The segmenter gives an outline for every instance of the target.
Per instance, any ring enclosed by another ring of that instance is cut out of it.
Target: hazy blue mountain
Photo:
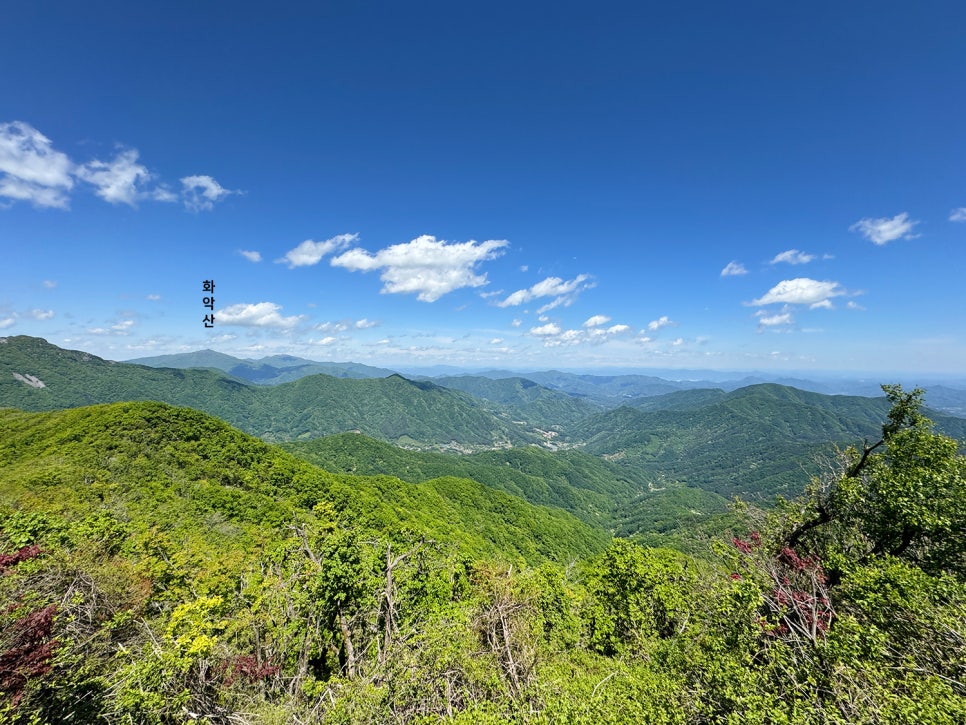
[[[259,384],[272,385],[289,382],[311,375],[324,374],[340,378],[361,378],[384,377],[394,374],[394,371],[352,362],[319,362],[288,355],[276,355],[255,359],[242,359],[209,350],[195,352],[132,359],[126,362],[133,364],[181,369],[201,367],[219,369],[235,377]]]

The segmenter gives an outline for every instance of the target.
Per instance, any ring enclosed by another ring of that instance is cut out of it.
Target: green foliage
[[[952,440],[934,433],[919,411],[919,395],[892,388],[882,443],[865,444],[813,482],[808,494],[769,513],[737,505],[730,519],[702,520],[704,541],[726,524],[735,530],[695,556],[608,537],[558,508],[542,508],[461,475],[435,475],[445,459],[414,458],[369,443],[349,451],[360,465],[367,450],[384,457],[372,466],[412,466],[420,481],[324,471],[199,412],[151,402],[115,404],[40,414],[0,409],[0,569],[0,720],[5,722],[228,723],[454,723],[867,724],[948,724],[966,722],[966,591],[962,458]],[[469,457],[476,472],[571,506],[616,499],[632,486],[586,456],[520,449]],[[655,490],[626,500],[620,512],[664,526],[680,511],[706,502],[699,490],[668,482],[663,501]]]
[[[380,442],[363,435],[347,433],[309,441],[280,444],[282,448],[329,471],[371,475],[388,475],[416,483],[444,477],[467,478],[522,498],[534,504],[562,508],[594,526],[606,529],[610,526],[610,514],[615,505],[628,500],[646,485],[646,479],[636,472],[579,451],[552,452],[533,446],[463,455],[410,451]]]
[[[883,386],[893,404],[879,442],[845,450],[824,476],[814,478],[803,502],[783,507],[776,516],[790,546],[801,546],[828,563],[837,578],[856,563],[865,564],[885,555],[900,558],[934,575],[949,572],[966,575],[966,459],[958,453],[957,441],[932,431],[932,422],[920,412],[922,390],[905,393],[897,386]]]
[[[646,651],[650,640],[656,637],[668,638],[676,634],[688,617],[691,604],[689,600],[695,578],[694,566],[681,554],[670,550],[648,549],[624,540],[616,540],[607,550],[590,564],[587,586],[591,600],[589,645],[604,655],[640,654]]]
[[[802,471],[816,475],[821,471],[815,460],[834,451],[835,444],[845,444],[875,435],[881,421],[889,412],[890,399],[823,395],[772,384],[750,386],[696,403],[692,390],[685,396],[689,403],[647,411],[625,407],[591,417],[568,432],[569,440],[586,442],[585,451],[608,456],[628,466],[641,468],[658,487],[664,480],[682,483],[729,498],[737,496],[753,500],[769,500],[777,494],[797,494],[801,489]],[[966,426],[962,420],[946,418],[943,422],[953,435],[966,436]]]

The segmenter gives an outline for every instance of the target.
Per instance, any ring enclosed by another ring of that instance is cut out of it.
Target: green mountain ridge
[[[597,527],[610,528],[613,508],[618,504],[629,501],[647,488],[648,481],[632,470],[623,469],[600,458],[576,451],[551,452],[535,446],[529,446],[463,455],[409,451],[358,434],[346,433],[309,441],[281,443],[282,448],[329,471],[371,475],[392,475],[411,482],[427,481],[440,476],[453,475],[474,480],[524,499],[533,504],[559,507]]]
[[[448,475],[413,484],[388,476],[354,476],[326,472],[199,411],[155,402],[112,403],[37,414],[0,408],[0,506],[19,508],[29,501],[31,508],[69,519],[94,508],[128,520],[164,520],[171,531],[188,530],[205,536],[205,522],[224,521],[217,529],[227,536],[243,538],[250,545],[324,503],[374,530],[397,534],[409,530],[453,543],[475,556],[520,556],[529,561],[565,560],[601,549],[609,537],[558,508],[539,507],[477,482]]]
[[[310,438],[353,430],[411,447],[469,450],[539,442],[542,435],[488,412],[477,398],[424,382],[413,382],[394,374],[386,378],[343,379],[318,374],[275,386],[257,386],[215,370],[158,368],[107,361],[81,351],[63,350],[39,338],[7,337],[0,346],[0,405],[38,411],[130,400],[153,400],[195,408],[221,418],[247,432],[270,441]],[[28,375],[38,380],[35,385],[20,379]]]
[[[493,405],[493,412],[529,426],[537,426],[546,430],[548,440],[552,441],[557,434],[591,414],[600,410],[601,406],[565,393],[554,391],[525,377],[514,377],[495,379],[480,376],[464,375],[429,378],[431,382],[442,387],[467,393],[478,399],[486,400]]]
[[[586,452],[606,457],[628,466],[639,466],[652,477],[682,483],[730,498],[735,495],[755,499],[798,493],[811,474],[818,470],[822,458],[833,454],[836,446],[857,445],[881,435],[881,423],[889,407],[887,399],[824,395],[773,384],[757,384],[728,393],[691,391],[675,392],[656,400],[636,401],[636,407],[626,406],[592,416],[570,430],[570,440]],[[940,429],[954,438],[966,441],[966,420],[932,414]]]

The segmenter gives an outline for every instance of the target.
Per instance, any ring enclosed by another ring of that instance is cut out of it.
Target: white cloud
[[[602,344],[613,337],[631,331],[630,325],[616,324],[606,328],[598,326],[585,327],[585,329],[564,329],[557,323],[551,322],[542,326],[532,328],[528,333],[541,339],[546,347],[554,347],[564,345],[574,345],[586,343],[593,344]]]
[[[761,311],[755,314],[759,317],[759,327],[769,327],[789,325],[793,324],[794,320],[790,311],[786,309],[781,312],[771,315]]]
[[[260,252],[253,250],[239,250],[239,253],[244,257],[251,262],[256,263],[262,261],[262,257]]]
[[[739,276],[748,274],[748,271],[743,264],[735,261],[731,261],[720,271],[720,276],[724,277],[729,276]]]
[[[315,341],[314,340],[314,344],[321,345],[330,345],[337,341],[337,337],[328,336]]]
[[[848,309],[855,310],[865,310],[866,308],[853,301],[848,301],[846,305]]]
[[[611,320],[611,318],[605,315],[598,314],[591,317],[583,323],[583,327],[597,327],[605,324]]]
[[[562,331],[559,325],[555,323],[549,323],[542,326],[531,328],[530,333],[534,335],[542,337],[549,336],[555,336],[560,335]]]
[[[46,320],[53,318],[55,314],[53,310],[31,309],[27,314],[30,318],[41,321]]]
[[[568,305],[575,300],[580,292],[593,286],[590,282],[590,275],[581,274],[572,280],[566,281],[558,277],[549,277],[535,284],[529,288],[516,291],[501,302],[496,304],[501,307],[517,306],[538,298],[549,297],[555,297],[555,300],[541,308],[538,312],[542,313],[561,304]]]
[[[490,344],[492,345],[496,345],[501,344],[504,342],[503,338],[494,338],[490,340]]]
[[[949,221],[956,222],[966,222],[966,207],[959,207],[951,212],[949,217]]]
[[[358,240],[358,234],[342,234],[320,242],[306,240],[285,254],[284,258],[276,260],[277,264],[286,261],[290,269],[302,266],[311,266],[317,264],[324,256],[343,249],[350,244]]]
[[[662,316],[656,320],[649,322],[648,326],[648,330],[653,332],[658,330],[664,327],[674,324],[669,318],[668,316]]]
[[[195,212],[211,210],[215,203],[230,195],[243,193],[236,190],[230,190],[223,187],[209,175],[191,175],[180,179],[182,186],[182,198],[186,208]]]
[[[423,235],[409,242],[390,246],[373,254],[360,248],[352,249],[331,260],[331,264],[352,271],[382,270],[380,278],[384,283],[381,293],[415,293],[420,301],[433,302],[448,293],[461,288],[484,286],[487,282],[486,274],[476,274],[475,269],[481,262],[491,260],[503,254],[502,250],[508,243],[504,240],[491,240],[480,242],[447,243],[429,235]]]
[[[834,309],[834,305],[832,303],[830,299],[825,299],[818,302],[814,303],[810,305],[810,309]]]
[[[367,329],[376,327],[379,323],[375,321],[369,320],[365,318],[362,318],[355,323],[354,326],[357,329]]]
[[[778,254],[771,260],[770,264],[786,263],[794,265],[806,264],[814,260],[816,256],[802,252],[796,249],[791,249]]]
[[[154,301],[158,301],[162,299],[161,295],[157,294],[148,294],[146,297],[147,300]]]
[[[138,152],[134,149],[121,150],[111,162],[93,160],[76,169],[76,177],[96,187],[95,192],[98,196],[112,204],[124,203],[134,208],[139,200],[150,199],[161,201],[175,201],[174,195],[162,187],[151,190],[143,189],[144,185],[151,181],[154,177],[143,164],[138,163]]]
[[[300,316],[294,316],[284,317],[280,314],[281,306],[270,302],[262,302],[254,304],[236,304],[217,311],[216,319],[218,323],[257,327],[270,327],[288,329],[297,325],[304,318]]]
[[[312,326],[315,329],[324,332],[334,332],[339,333],[344,332],[349,329],[349,325],[344,322],[325,322],[323,323],[318,323]]]
[[[129,329],[135,324],[134,320],[127,319],[129,320],[123,320],[111,326],[111,329],[117,333],[126,334]]]
[[[51,280],[43,280],[42,284],[45,289],[55,289],[58,285],[57,281]]]
[[[754,306],[761,306],[778,303],[812,305],[825,301],[833,297],[844,295],[846,291],[836,282],[826,281],[818,281],[807,278],[797,278],[781,281],[760,298],[749,303]]]
[[[0,124],[0,196],[21,201],[27,201],[37,207],[68,208],[68,193],[73,186],[72,170],[73,166],[66,154],[54,150],[50,140],[27,123],[16,121]]]
[[[155,177],[138,159],[137,149],[123,149],[110,161],[95,159],[83,164],[76,164],[64,153],[54,150],[50,140],[27,123],[16,121],[0,124],[0,197],[28,202],[38,207],[68,208],[69,195],[77,179],[92,185],[97,196],[112,204],[124,204],[134,207],[142,200],[174,202],[180,198],[163,184],[148,187]],[[182,197],[186,206],[193,211],[211,209],[214,203],[228,195],[239,192],[226,189],[209,176],[197,175],[182,178]]]
[[[512,319],[511,325],[512,327],[517,328],[521,326],[522,324],[522,320],[518,319],[514,319],[513,321]]]
[[[12,326],[16,323],[16,319],[13,315],[0,320],[0,329],[4,329],[8,328]]]
[[[916,220],[909,220],[908,213],[904,212],[892,218],[864,218],[849,227],[850,231],[857,231],[875,244],[880,246],[900,238],[911,239],[919,236],[912,233],[914,226],[920,222]]]

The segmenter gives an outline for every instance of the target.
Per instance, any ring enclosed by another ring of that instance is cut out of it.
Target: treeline
[[[805,495],[767,512],[739,506],[734,515],[741,522],[698,556],[621,541],[582,540],[576,519],[541,522],[541,509],[471,482],[442,478],[431,497],[408,502],[400,490],[419,497],[420,484],[327,474],[203,415],[158,404],[117,405],[40,415],[5,410],[0,416],[0,687],[3,719],[13,723],[960,723],[966,721],[966,461],[920,412],[920,392],[887,391],[892,404],[881,438],[843,452],[813,479]],[[535,535],[543,526],[574,522],[556,544]],[[501,516],[517,517],[517,525],[499,529]]]

